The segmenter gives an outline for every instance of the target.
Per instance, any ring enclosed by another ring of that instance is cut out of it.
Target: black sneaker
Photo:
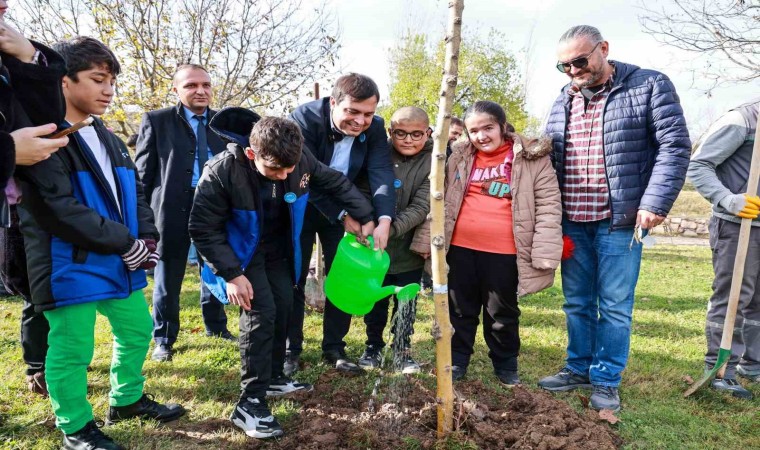
[[[496,370],[495,373],[500,382],[508,386],[513,386],[521,384],[517,371],[507,370]]]
[[[64,449],[69,450],[125,450],[124,447],[116,443],[108,436],[101,431],[93,419],[86,424],[83,428],[76,432],[71,434],[64,434],[63,441]]]
[[[152,360],[162,362],[171,361],[173,357],[173,349],[171,345],[161,344],[157,344],[155,347],[151,357]]]
[[[358,366],[364,369],[375,369],[380,368],[382,364],[382,360],[381,349],[371,346],[367,346],[364,352],[358,361]]]
[[[272,397],[283,396],[297,392],[311,392],[313,389],[313,385],[306,383],[301,383],[288,377],[278,377],[278,378],[271,380],[268,388],[267,389],[266,395]]]
[[[255,398],[247,397],[239,401],[233,410],[230,419],[235,425],[243,430],[248,436],[256,438],[263,439],[282,436],[284,432],[277,420],[272,414],[264,398]]]
[[[119,407],[111,406],[108,411],[106,423],[109,425],[124,420],[137,417],[145,419],[153,419],[163,423],[172,421],[177,419],[184,415],[186,411],[181,405],[173,403],[161,404],[153,400],[152,394],[143,394],[140,400],[130,405]]]
[[[421,367],[412,357],[407,354],[407,355],[403,357],[398,366],[398,370],[403,374],[416,374],[421,372]]]
[[[715,378],[711,383],[712,388],[721,391],[729,392],[734,397],[742,399],[750,400],[753,398],[753,394],[745,388],[734,378]]]
[[[286,354],[284,363],[283,368],[283,372],[285,376],[290,377],[299,370],[300,360],[299,355]]]
[[[554,392],[567,391],[580,388],[587,389],[591,389],[592,385],[588,377],[589,376],[578,375],[566,368],[562,368],[557,374],[543,378],[538,382],[538,386],[546,390]]]
[[[363,369],[349,360],[344,351],[338,352],[325,352],[322,356],[326,362],[334,366],[337,371],[349,374],[356,375],[365,373]]]
[[[467,368],[463,366],[452,365],[451,368],[453,381],[457,381],[461,380],[466,376]]]
[[[593,392],[590,398],[590,404],[593,409],[598,410],[611,410],[617,413],[620,409],[620,401],[618,388],[614,387],[594,385],[593,388]]]

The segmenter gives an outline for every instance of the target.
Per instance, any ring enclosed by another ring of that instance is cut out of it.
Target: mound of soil
[[[303,405],[298,419],[289,421],[284,438],[280,439],[276,446],[280,448],[309,450],[355,448],[387,449],[408,447],[429,449],[442,447],[436,440],[437,417],[435,403],[435,392],[425,387],[420,380],[412,378],[392,381],[379,380],[374,392],[351,392],[340,379],[343,375],[331,370],[320,377],[313,392],[298,401]],[[602,422],[592,414],[581,415],[563,401],[557,400],[547,393],[532,391],[518,386],[512,390],[511,395],[495,392],[476,380],[456,383],[457,401],[455,405],[455,426],[457,431],[452,438],[460,442],[468,441],[483,449],[529,449],[536,450],[581,449],[618,449],[623,442],[609,425]]]

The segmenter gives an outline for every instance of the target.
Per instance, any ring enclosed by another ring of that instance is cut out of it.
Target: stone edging
[[[686,237],[707,237],[708,233],[708,226],[709,218],[693,219],[695,218],[689,218],[667,217],[663,223],[652,230],[652,235],[674,235]]]

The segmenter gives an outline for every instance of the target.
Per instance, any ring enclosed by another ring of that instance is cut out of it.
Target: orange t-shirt
[[[511,179],[513,152],[513,143],[509,141],[492,153],[476,152],[472,170],[463,202],[454,229],[451,244],[479,251],[502,254],[517,254],[513,230]]]

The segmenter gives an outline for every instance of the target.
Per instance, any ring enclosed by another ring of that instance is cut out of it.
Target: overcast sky
[[[760,83],[715,89],[711,98],[705,96],[704,89],[694,85],[691,72],[682,60],[694,59],[694,56],[660,44],[651,36],[643,32],[638,20],[639,10],[637,1],[610,0],[465,0],[463,24],[472,31],[485,34],[492,27],[504,33],[509,39],[508,45],[518,57],[528,42],[532,30],[533,49],[528,76],[528,111],[542,120],[559,90],[567,81],[567,77],[555,69],[557,40],[566,29],[577,24],[596,25],[610,44],[610,58],[662,71],[674,81],[692,131],[701,131],[728,108],[760,95]],[[389,85],[388,52],[405,29],[412,27],[421,32],[435,33],[444,30],[448,0],[328,0],[337,13],[342,31],[340,62],[342,70],[367,74],[378,82],[383,97],[387,98]],[[323,84],[322,95],[328,95],[330,87]]]

